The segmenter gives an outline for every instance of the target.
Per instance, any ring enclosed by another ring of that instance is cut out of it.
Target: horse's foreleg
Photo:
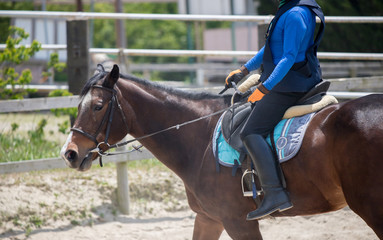
[[[241,219],[243,220],[235,219],[230,219],[224,220],[224,227],[229,236],[233,239],[238,240],[246,240],[250,239],[257,240],[261,240],[263,239],[259,228],[259,224],[258,221],[252,220],[254,221],[247,221],[245,220],[246,216],[242,216]]]
[[[197,213],[195,220],[193,236],[193,240],[213,240],[217,239],[218,240],[222,233],[224,228],[222,224],[200,213]]]

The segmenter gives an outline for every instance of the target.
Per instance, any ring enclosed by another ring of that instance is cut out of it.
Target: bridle
[[[112,93],[112,96],[110,100],[105,114],[97,130],[93,135],[86,132],[81,129],[73,127],[69,130],[79,133],[84,136],[91,140],[96,144],[96,148],[92,149],[89,153],[97,152],[99,156],[100,162],[100,166],[103,167],[102,160],[102,156],[111,155],[107,151],[112,148],[118,147],[117,146],[111,145],[108,142],[112,123],[115,109],[115,106],[117,106],[119,110],[125,125],[129,133],[129,127],[122,109],[117,97],[117,90],[109,88],[98,85],[93,85],[92,88],[98,88]],[[99,135],[102,130],[105,123],[107,123],[105,137],[104,141],[100,142],[97,140],[97,136]],[[138,150],[140,148],[135,147],[135,150]],[[122,155],[122,152],[118,153]]]

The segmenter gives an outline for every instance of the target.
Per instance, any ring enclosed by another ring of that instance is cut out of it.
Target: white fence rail
[[[272,20],[273,16],[265,16],[227,15],[202,15],[180,14],[143,14],[121,13],[105,13],[83,12],[66,12],[44,11],[12,11],[0,10],[0,17],[27,18],[65,19],[70,20],[105,19],[136,20],[166,20],[189,21],[207,21],[256,22],[260,24],[267,24]],[[172,56],[176,57],[181,56],[197,57],[210,56],[241,57],[252,57],[258,52],[254,51],[220,51],[198,50],[179,50],[157,49],[128,49],[106,48],[89,48],[90,53],[122,54],[130,56]],[[328,52],[318,52],[318,58],[334,60],[383,60],[383,53],[350,53]],[[326,23],[383,23],[383,16],[326,16]],[[66,45],[60,44],[43,44],[41,49],[48,50],[66,50]],[[0,50],[5,48],[5,44],[0,44]]]
[[[12,162],[8,162],[0,163],[0,174],[5,174],[25,172],[45,170],[51,169],[68,168],[65,163],[63,159],[59,158],[49,158],[47,159],[43,159],[23,161]],[[140,152],[136,151],[128,154],[123,155],[119,155],[107,156],[103,158],[103,163],[121,163],[129,161],[142,160],[144,159],[153,158],[153,155],[147,150],[145,149]],[[96,160],[93,164],[99,164]]]
[[[106,48],[90,48],[88,53],[97,53],[112,54],[116,55],[121,53],[127,56],[159,56],[178,57],[182,56],[195,57],[217,56],[224,57],[251,57],[255,55],[258,51],[226,51],[204,50],[183,50],[161,49],[128,49]],[[357,53],[335,52],[318,52],[318,59],[341,60],[383,60],[383,53]],[[42,50],[66,50],[66,45],[42,44]],[[0,51],[6,48],[6,44],[0,44]],[[29,46],[27,43],[25,46]]]
[[[64,19],[86,20],[91,19],[108,19],[131,20],[165,20],[188,21],[221,21],[244,22],[257,22],[263,24],[267,24],[272,20],[273,16],[271,15],[264,16],[260,15],[255,16],[243,15],[205,15],[183,14],[146,14],[124,13],[106,13],[84,12],[66,12],[44,11],[12,11],[0,10],[0,17],[36,18],[59,19],[59,18]],[[326,16],[326,23],[383,23],[383,16]]]

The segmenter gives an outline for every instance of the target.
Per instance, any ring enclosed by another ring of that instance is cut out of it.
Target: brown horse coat
[[[300,150],[296,157],[282,165],[291,199],[295,207],[282,213],[277,213],[272,216],[290,216],[316,214],[341,209],[347,205],[373,229],[379,238],[383,239],[383,164],[383,95],[371,95],[358,99],[328,107],[316,114],[309,125]],[[219,115],[148,138],[139,141],[163,163],[172,170],[183,180],[190,207],[197,213],[195,221],[193,239],[218,239],[224,228],[233,239],[262,239],[258,221],[246,221],[246,214],[257,207],[251,199],[242,197],[239,174],[235,177],[231,177],[231,169],[222,166],[220,173],[216,172],[214,156],[212,152],[211,139]],[[119,111],[115,111],[109,140],[111,144],[118,142],[128,133],[135,137],[139,137],[209,114],[227,107],[231,96],[223,97],[204,93],[200,94],[189,93],[165,87],[129,76],[120,78],[117,65],[109,75],[102,72],[91,79],[84,88],[83,99],[79,106],[79,114],[73,126],[91,134],[95,132],[106,112],[106,107],[112,95],[110,91],[90,87],[95,84],[115,89],[126,120],[126,127]],[[90,169],[90,162],[97,157],[97,153],[89,154],[96,144],[79,132],[72,132],[62,150],[62,155],[69,166],[82,170]],[[98,141],[104,141],[105,129],[97,137]]]

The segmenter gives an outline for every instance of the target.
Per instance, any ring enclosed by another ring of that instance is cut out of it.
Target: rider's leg
[[[277,163],[276,163],[272,152],[262,135],[255,134],[246,136],[243,140],[244,144],[249,153],[253,163],[257,171],[260,182],[263,190],[264,196],[262,203],[256,210],[249,213],[246,220],[252,220],[261,218],[270,214],[276,211],[283,211],[292,207],[292,203],[290,202],[288,194],[282,186],[277,169]]]
[[[303,96],[303,93],[279,93],[271,92],[260,101],[257,102],[248,119],[241,133],[241,137],[248,152],[257,171],[264,194],[264,197],[260,207],[248,214],[247,219],[250,220],[258,219],[268,215],[276,211],[283,211],[292,207],[288,194],[282,185],[278,171],[278,164],[275,159],[274,155],[269,146],[266,142],[265,138],[282,118],[285,111]]]

